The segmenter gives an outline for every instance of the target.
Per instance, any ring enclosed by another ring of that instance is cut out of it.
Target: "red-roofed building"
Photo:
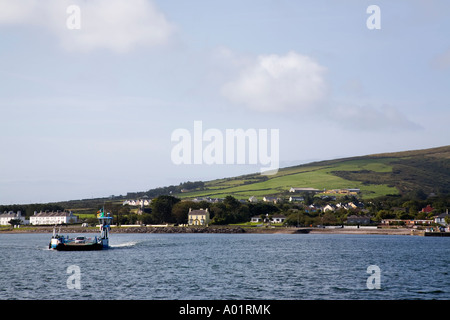
[[[433,208],[429,205],[428,205],[424,208],[422,208],[421,212],[428,213],[432,212],[434,209],[435,208]]]

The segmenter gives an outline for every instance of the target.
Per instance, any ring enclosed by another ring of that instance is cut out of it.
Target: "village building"
[[[270,214],[266,214],[264,218],[260,215],[261,216],[253,216],[250,221],[254,223],[264,222],[265,223],[284,223],[286,219],[286,216],[281,214],[275,215],[270,218],[269,215]]]
[[[255,216],[251,217],[251,222],[255,223],[262,222],[263,218],[262,220],[261,216]]]
[[[324,212],[331,211],[335,211],[336,209],[336,207],[334,205],[328,204],[327,205],[323,207],[322,211]]]
[[[358,203],[350,202],[347,205],[347,206],[350,210],[350,208],[354,209],[363,208],[363,204],[362,203]]]
[[[74,215],[70,210],[70,212],[64,211],[59,211],[54,212],[44,211],[39,212],[39,213],[35,211],[33,216],[30,217],[30,224],[35,225],[44,225],[67,224],[72,224],[78,222],[78,216]]]
[[[347,217],[347,224],[352,224],[363,225],[370,224],[371,220],[370,217],[367,216],[363,216],[351,215]]]
[[[436,216],[434,220],[436,224],[440,224],[441,225],[446,226],[449,224],[446,221],[446,217],[449,217],[448,210],[444,213],[442,213]]]
[[[192,210],[190,207],[188,215],[188,225],[201,226],[205,226],[209,225],[210,221],[210,214],[208,208],[204,209]]]
[[[410,227],[422,225],[430,225],[435,221],[431,219],[384,219],[380,221],[381,225],[405,225],[406,227]]]
[[[291,187],[289,191],[289,192],[294,193],[304,193],[302,192],[311,193],[309,192],[313,193],[320,192],[320,190],[314,188],[306,187]]]
[[[224,199],[223,198],[219,198],[201,197],[197,197],[192,200],[194,202],[200,203],[199,202],[217,203],[220,203],[224,201]]]
[[[151,200],[145,199],[139,199],[137,200],[125,200],[123,203],[123,205],[138,206],[142,207],[143,206],[149,206],[151,204]]]
[[[339,203],[337,203],[336,206],[337,209],[346,209],[347,210],[348,209],[345,204]]]
[[[412,223],[415,225],[430,225],[434,222],[433,221],[432,219],[419,219],[415,220],[412,220]]]
[[[289,196],[289,201],[292,202],[299,202],[304,201],[304,197],[295,197],[291,196],[290,198]]]
[[[280,200],[278,198],[274,197],[263,197],[263,201],[266,202],[271,202],[276,203]]]
[[[287,218],[283,215],[274,215],[271,222],[274,223],[284,223],[284,222],[286,219]]]
[[[426,207],[422,208],[421,212],[424,213],[429,213],[433,211],[435,209],[430,206],[432,205],[427,205]]]
[[[325,194],[327,195],[321,195],[320,198],[321,199],[323,200],[334,201],[336,200],[336,196]]]
[[[349,188],[345,189],[333,189],[324,191],[324,193],[329,194],[349,195],[356,195],[360,193],[360,189],[354,188]]]
[[[0,214],[0,225],[10,225],[10,221],[13,220],[20,220],[20,224],[27,224],[27,222],[25,219],[25,215],[22,215],[21,211],[19,211],[16,213],[12,211],[6,212],[6,211]]]
[[[305,205],[304,209],[306,213],[312,213],[317,212],[320,208],[317,206],[313,204],[310,205],[306,206]]]

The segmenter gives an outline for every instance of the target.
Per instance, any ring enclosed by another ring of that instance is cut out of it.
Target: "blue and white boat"
[[[110,226],[112,222],[112,218],[109,213],[105,215],[103,209],[98,212],[97,217],[100,223],[100,235],[93,238],[89,238],[82,236],[78,236],[74,238],[65,237],[58,232],[56,234],[56,228],[54,228],[53,233],[51,240],[49,244],[49,249],[52,249],[60,251],[82,251],[101,250],[109,248],[109,238]]]

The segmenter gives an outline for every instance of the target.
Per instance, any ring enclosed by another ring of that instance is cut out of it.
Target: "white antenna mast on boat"
[[[100,230],[101,232],[100,237],[100,241],[103,246],[103,248],[108,248],[109,246],[109,237],[110,225],[113,219],[110,215],[110,213],[105,214],[104,209],[103,207],[97,215],[98,220],[99,218],[100,226]]]

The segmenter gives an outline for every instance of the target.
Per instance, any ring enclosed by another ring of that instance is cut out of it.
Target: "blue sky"
[[[47,202],[125,194],[187,181],[206,180],[257,172],[258,165],[175,165],[171,158],[171,133],[180,128],[193,131],[194,121],[202,121],[204,129],[213,128],[223,132],[227,129],[279,129],[280,167],[313,161],[393,151],[428,148],[449,144],[450,70],[449,1],[273,1],[77,0],[0,0],[0,116],[2,127],[0,135],[0,204]],[[380,8],[380,29],[368,30],[366,20],[372,15],[365,11],[373,3]],[[71,5],[78,5],[80,29],[69,29],[67,23],[73,12],[66,9]]]

